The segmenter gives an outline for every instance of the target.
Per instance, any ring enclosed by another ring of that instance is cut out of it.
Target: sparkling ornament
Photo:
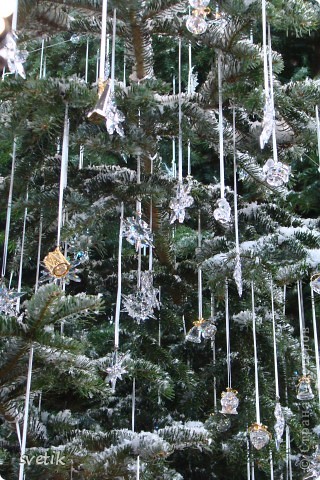
[[[78,260],[71,262],[65,258],[58,246],[54,251],[49,253],[44,259],[43,263],[46,268],[46,272],[42,272],[42,276],[40,282],[43,283],[48,280],[59,280],[63,279],[67,285],[71,281],[80,282],[81,280],[77,274],[78,270],[76,268],[80,263]]]
[[[171,199],[169,206],[173,211],[171,215],[170,222],[172,224],[177,220],[181,223],[183,223],[185,218],[185,209],[189,207],[194,203],[194,198],[190,195],[191,189],[191,184],[184,185],[179,183],[177,189],[175,198]]]
[[[270,96],[266,99],[266,103],[264,107],[264,115],[262,123],[262,128],[263,128],[262,132],[260,136],[260,146],[262,150],[267,143],[268,142],[273,130],[275,120],[274,117],[274,111],[271,98]]]
[[[118,354],[116,361],[109,367],[106,370],[107,374],[106,381],[110,382],[112,388],[112,392],[114,393],[117,380],[122,380],[122,375],[126,374],[127,372],[123,364],[128,360],[128,355],[126,354]]]
[[[314,291],[319,294],[320,294],[320,273],[316,273],[312,275],[311,280],[311,284],[313,291]]]
[[[108,103],[108,104],[106,112],[106,124],[107,132],[111,135],[116,131],[119,135],[119,136],[123,137],[124,136],[124,132],[123,127],[120,123],[124,122],[125,118],[123,114],[117,107],[113,99],[111,99]]]
[[[217,431],[220,433],[227,431],[230,428],[231,424],[230,417],[222,415],[216,413],[212,413],[206,421],[205,424],[206,429],[213,432]]]
[[[308,401],[313,399],[314,397],[311,387],[311,380],[309,376],[302,376],[299,380],[298,386],[297,389],[297,399],[303,401]]]
[[[140,281],[140,287],[135,293],[123,296],[123,303],[124,309],[132,318],[136,320],[139,325],[142,320],[143,321],[149,318],[154,318],[154,308],[160,308],[159,295],[159,289],[153,287],[153,277],[152,272],[146,271],[148,272],[141,272]]]
[[[233,277],[235,281],[237,287],[238,293],[241,298],[243,290],[242,279],[242,271],[240,255],[238,254],[237,253],[236,259],[236,263],[233,275]]]
[[[196,35],[200,35],[204,33],[207,29],[207,24],[203,16],[201,15],[194,15],[194,14],[189,16],[186,22],[186,26],[189,32]]]
[[[281,406],[279,402],[277,402],[275,406],[275,410],[274,413],[276,420],[276,424],[275,422],[274,428],[276,436],[275,435],[276,448],[279,449],[280,445],[284,431],[285,421]]]
[[[225,198],[221,198],[223,199],[218,200],[217,204],[218,206],[214,211],[214,219],[223,225],[227,225],[230,221],[231,215],[231,209],[229,204]]]
[[[264,172],[267,183],[272,186],[278,187],[282,186],[289,181],[289,177],[291,169],[290,167],[280,162],[275,163],[273,159],[268,159],[266,163],[263,168],[263,172]]]
[[[217,331],[217,328],[214,322],[215,319],[212,317],[207,320],[206,320],[201,324],[200,329],[202,336],[205,339],[212,339],[214,338]]]
[[[16,307],[17,299],[23,295],[23,293],[18,293],[16,292],[12,289],[8,289],[3,281],[1,281],[0,284],[0,314],[3,314],[9,316],[15,316],[16,314]]]
[[[271,435],[269,431],[268,433],[267,427],[261,424],[255,423],[250,426],[249,430],[249,434],[251,442],[256,449],[259,450],[261,449],[268,444],[271,438]]]
[[[28,56],[28,52],[25,50],[21,51],[17,49],[16,41],[17,37],[13,32],[8,32],[4,40],[2,48],[0,50],[0,55],[6,62],[8,68],[11,73],[18,73],[21,77],[25,79],[26,77],[24,69],[23,64],[26,60]]]
[[[161,303],[160,305],[159,297],[160,293],[159,289],[154,287],[153,284],[153,275],[152,271],[143,271],[145,272],[141,272],[140,279],[141,286],[140,287],[143,294],[148,300],[153,309],[155,308],[160,309]]]
[[[184,340],[189,341],[193,343],[201,343],[201,331],[198,326],[193,326],[189,331],[186,336]]]
[[[237,415],[238,414],[237,409],[239,404],[239,400],[237,397],[238,392],[228,387],[226,390],[226,392],[222,392],[221,396],[221,400],[222,410],[219,412],[223,414],[233,415]]]
[[[137,252],[139,249],[139,247],[153,247],[153,236],[149,227],[147,223],[141,219],[140,214],[135,217],[129,217],[123,221],[123,235],[127,240],[130,244],[135,245]]]

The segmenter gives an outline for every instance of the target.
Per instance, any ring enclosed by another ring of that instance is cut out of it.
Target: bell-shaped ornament
[[[202,337],[205,339],[212,339],[214,338],[217,331],[217,328],[214,322],[214,319],[212,318],[207,319],[209,320],[204,321],[201,325],[201,329]]]
[[[198,326],[193,326],[186,335],[185,340],[188,341],[195,343],[201,343],[201,331]]]
[[[238,392],[228,387],[225,392],[222,392],[221,397],[221,402],[222,410],[219,412],[225,415],[228,414],[236,415],[238,414],[237,409],[239,404],[239,400],[237,396]]]
[[[99,124],[106,120],[107,115],[110,101],[111,90],[110,86],[110,82],[108,80],[105,82],[99,82],[99,90],[98,92],[99,98],[93,110],[88,113],[87,117],[91,122],[95,124]]]
[[[313,399],[314,397],[311,387],[311,382],[310,377],[306,376],[302,376],[299,380],[297,391],[297,399],[301,401],[308,401]]]
[[[262,449],[262,448],[268,444],[271,438],[271,435],[269,431],[268,433],[267,427],[261,424],[255,423],[249,428],[249,432],[250,440],[253,446],[258,450]]]
[[[311,284],[313,291],[314,291],[319,294],[320,294],[320,273],[316,273],[312,275],[311,280]]]

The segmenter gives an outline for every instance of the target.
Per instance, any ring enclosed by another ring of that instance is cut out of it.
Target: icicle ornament
[[[129,217],[123,221],[123,235],[127,240],[130,244],[135,245],[136,251],[138,251],[140,247],[153,247],[153,236],[151,230],[146,222],[143,220],[139,214],[135,217]]]
[[[275,436],[275,440],[277,449],[279,449],[282,439],[284,431],[285,425],[285,421],[281,406],[279,402],[277,402],[275,406],[274,415],[276,419],[276,423],[274,424]]]
[[[237,288],[239,296],[241,297],[243,292],[242,275],[242,268],[240,254],[237,254],[236,259],[235,267],[233,275]]]
[[[186,211],[185,210],[189,207],[193,205],[194,201],[193,197],[190,194],[191,190],[191,186],[189,183],[186,185],[179,183],[177,187],[176,193],[176,197],[171,200],[169,206],[172,211],[170,222],[172,225],[177,219],[179,223],[183,223],[185,218]]]
[[[261,424],[255,423],[250,426],[249,431],[250,440],[253,446],[258,450],[259,450],[266,446],[269,442],[271,438],[271,435],[266,426],[265,426]]]

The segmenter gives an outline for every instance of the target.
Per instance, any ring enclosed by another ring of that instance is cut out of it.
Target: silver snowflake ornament
[[[123,121],[124,123],[125,118],[123,114],[117,107],[113,99],[111,97],[108,103],[105,114],[106,114],[106,127],[109,134],[111,135],[115,132],[116,132],[122,137],[124,136],[124,132],[122,124]]]
[[[153,236],[149,227],[147,223],[143,220],[142,220],[140,214],[135,217],[129,217],[123,221],[123,235],[127,240],[130,244],[135,245],[137,252],[140,247],[153,247]]]
[[[118,354],[118,355],[114,362],[106,370],[107,374],[106,381],[110,382],[112,388],[112,392],[114,393],[117,380],[122,380],[122,375],[126,374],[128,372],[127,371],[124,365],[123,365],[128,358],[128,354]]]

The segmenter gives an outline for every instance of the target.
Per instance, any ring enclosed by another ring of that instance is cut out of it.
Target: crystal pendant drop
[[[193,326],[189,331],[185,338],[186,341],[189,341],[195,343],[201,343],[201,331],[198,326]]]
[[[306,376],[302,376],[299,380],[299,382],[297,390],[297,399],[301,401],[308,401],[313,399],[314,397],[311,387],[311,382],[310,377]]]
[[[229,204],[225,198],[223,198],[217,201],[217,207],[213,212],[215,220],[222,224],[223,225],[227,225],[230,221],[231,213],[231,209]]]
[[[311,284],[313,291],[314,291],[319,294],[320,294],[320,273],[315,273],[311,278]]]
[[[274,413],[276,420],[276,424],[275,422],[274,428],[276,436],[275,440],[276,442],[276,448],[279,449],[282,438],[284,431],[285,421],[281,406],[279,402],[277,402],[275,406],[275,409]]]
[[[204,321],[201,325],[201,329],[202,337],[205,339],[213,339],[217,331],[217,328],[214,322],[214,319],[212,318],[207,319],[209,320]]]
[[[272,159],[268,159],[266,163],[263,168],[263,173],[264,171],[266,181],[270,186],[279,187],[283,186],[284,184],[288,182],[291,169],[286,165],[281,162],[276,162]]]
[[[239,400],[237,397],[238,392],[237,391],[230,388],[227,388],[225,392],[222,392],[221,396],[221,400],[222,410],[219,412],[223,414],[233,415],[237,415],[238,414],[237,409],[239,404]]]
[[[205,32],[207,28],[207,24],[203,16],[190,15],[192,16],[189,16],[186,22],[186,26],[189,32],[196,35],[200,35],[204,33]]]
[[[269,431],[268,433],[267,427],[261,424],[255,423],[254,422],[249,429],[249,434],[252,445],[258,450],[262,449],[262,448],[268,444],[271,438],[271,435]]]

